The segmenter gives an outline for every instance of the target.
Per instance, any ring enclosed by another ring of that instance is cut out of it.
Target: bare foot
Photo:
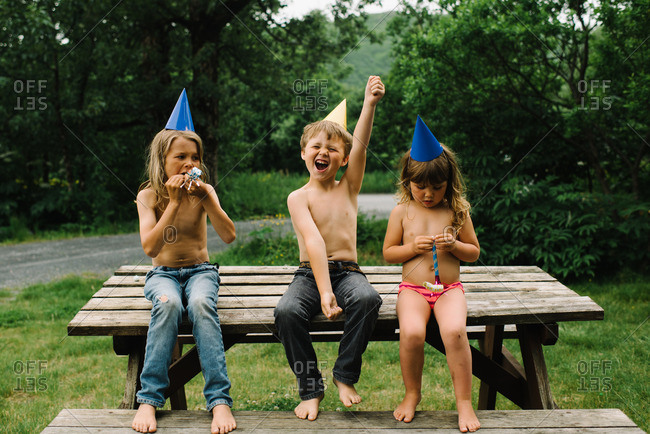
[[[333,378],[333,383],[338,387],[340,401],[347,407],[351,407],[353,403],[354,404],[359,404],[362,400],[361,396],[357,392],[354,385],[350,385],[340,382]]]
[[[470,401],[458,401],[457,404],[458,416],[458,420],[459,430],[462,432],[473,432],[477,431],[480,427],[480,423],[473,409]]]
[[[393,414],[394,418],[399,421],[403,421],[407,423],[412,421],[414,417],[416,408],[419,403],[421,399],[421,393],[406,393],[402,401],[395,410]]]
[[[319,405],[325,395],[320,395],[320,396],[309,400],[305,400],[300,403],[294,410],[294,412],[298,418],[303,419],[307,419],[311,421],[316,420],[319,410]]]
[[[156,432],[157,426],[155,415],[155,409],[152,405],[146,404],[140,404],[132,423],[132,428],[136,431],[144,433]]]
[[[213,416],[213,420],[211,426],[211,433],[216,434],[223,434],[228,433],[236,429],[236,422],[232,414],[231,410],[229,406],[225,404],[220,404],[215,406],[212,410]]]

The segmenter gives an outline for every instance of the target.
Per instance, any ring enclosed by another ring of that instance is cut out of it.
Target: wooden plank
[[[471,273],[461,274],[460,279],[463,282],[492,282],[496,283],[519,282],[551,282],[557,280],[546,273],[519,273],[511,272],[502,274],[484,273]],[[283,284],[288,285],[293,278],[293,274],[272,274],[234,275],[220,274],[222,285],[232,285],[236,284],[243,285],[276,284]],[[144,285],[145,277],[138,275],[114,275],[105,282],[103,286],[133,286]],[[372,284],[377,283],[397,283],[401,282],[401,274],[390,273],[392,274],[367,274],[368,281]]]
[[[484,292],[490,294],[502,292],[511,292],[516,291],[520,292],[543,293],[550,291],[555,291],[561,294],[563,290],[568,294],[577,294],[556,280],[546,282],[507,282],[503,283],[485,282],[464,282],[463,285],[466,293]],[[220,295],[228,294],[245,296],[250,295],[257,296],[262,295],[282,295],[286,290],[289,285],[279,284],[269,285],[220,285]],[[144,282],[140,282],[140,286],[105,286],[96,292],[92,297],[140,297],[144,296],[143,290]],[[374,283],[373,286],[380,294],[393,293],[397,293],[398,289],[398,283],[378,284]]]
[[[546,299],[533,300],[528,298],[512,296],[508,298],[494,298],[490,300],[467,300],[468,312],[468,324],[475,325],[497,324],[493,321],[496,317],[523,319],[530,318],[538,319],[537,323],[551,323],[554,316],[560,317],[590,313],[595,316],[602,312],[602,308],[597,305],[588,297],[550,297]],[[271,313],[279,300],[279,296],[254,299],[226,298],[220,299],[218,304],[222,324],[226,325],[237,319],[232,316],[260,313],[264,317]],[[84,312],[88,315],[92,313],[103,312],[108,317],[112,316],[112,311],[120,311],[114,316],[123,316],[122,311],[144,311],[147,315],[150,308],[149,302],[145,299],[93,299],[87,304],[92,308],[81,310],[71,324],[83,319]],[[383,303],[380,309],[384,315],[396,316],[394,309],[397,297],[392,295],[382,297]],[[483,324],[477,322],[480,318],[493,320]],[[510,323],[517,323],[521,321],[504,321],[499,324]],[[318,315],[314,320],[321,321]]]
[[[275,343],[279,342],[278,338],[274,335],[270,333],[251,333],[239,338],[238,343]],[[332,331],[311,331],[310,333],[314,342],[339,342],[343,333],[342,329]],[[399,329],[390,330],[386,329],[376,329],[371,339],[372,341],[384,340],[395,341],[399,340]],[[486,326],[467,326],[468,340],[483,339],[485,334]],[[503,338],[512,339],[518,338],[517,330],[515,325],[504,325]],[[192,335],[181,335],[178,340],[185,344],[194,344],[195,342]],[[507,349],[503,347],[502,351],[507,353]],[[523,366],[520,371],[523,373]],[[525,378],[524,374],[520,375]],[[515,371],[512,371],[515,376]],[[118,339],[119,337],[113,338]]]
[[[221,266],[219,270],[220,274],[224,275],[263,274],[292,274],[298,266],[288,265],[286,266]],[[460,266],[461,274],[486,273],[500,274],[507,273],[546,273],[537,266]],[[135,274],[143,276],[152,269],[152,265],[123,265],[116,270],[115,275],[122,275]],[[386,274],[401,273],[401,266],[397,265],[391,266],[361,266],[363,273]]]
[[[580,298],[575,292],[567,293],[563,291],[549,291],[544,293],[534,294],[516,291],[501,293],[466,293],[467,304],[487,303],[489,305],[506,302],[519,302],[523,305],[533,304],[557,303],[561,296],[563,302],[572,302],[564,298]],[[83,306],[82,310],[138,310],[151,309],[152,303],[143,297],[109,297],[105,298],[93,297]],[[232,294],[225,290],[220,292],[218,303],[218,309],[231,308],[254,308],[275,307],[280,299],[281,295],[247,296]],[[397,293],[381,294],[383,302],[395,304],[397,299]]]
[[[409,432],[437,432],[458,433],[457,411],[419,411],[411,423],[396,422],[390,411],[322,411],[315,421],[300,420],[290,411],[233,411],[239,432],[263,432],[280,431],[292,433],[307,432],[349,432],[362,430],[383,430]],[[497,432],[557,432],[561,430],[587,432],[615,432],[620,429],[638,433],[642,432],[620,409],[587,409],[557,410],[478,410],[477,415],[481,423],[481,430]],[[124,429],[131,431],[130,426],[136,410],[111,410],[63,409],[43,432],[97,432],[119,432]],[[188,429],[207,431],[211,423],[210,413],[203,411],[167,411],[157,411],[158,428],[163,432],[183,432]]]
[[[550,298],[543,305],[519,299],[503,301],[498,300],[474,302],[468,302],[468,325],[519,324],[552,323],[562,321],[591,320],[601,320],[604,315],[603,309],[587,297],[573,297],[569,298]],[[68,325],[68,334],[73,335],[137,335],[146,334],[150,314],[148,310],[121,311],[80,310]],[[232,327],[239,327],[242,333],[263,331],[274,324],[273,308],[220,309],[219,315],[224,332]],[[390,300],[381,305],[379,321],[397,322],[394,304]],[[326,320],[320,313],[313,320],[314,328],[327,330],[342,326],[342,319],[334,322]]]

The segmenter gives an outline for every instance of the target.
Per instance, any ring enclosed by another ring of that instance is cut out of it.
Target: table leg
[[[185,391],[184,384],[174,390],[169,396],[171,409],[174,410],[187,410],[187,404]],[[183,345],[179,339],[177,341],[172,354],[172,364],[176,361],[182,357],[182,351]]]
[[[503,325],[491,325],[486,326],[484,338],[479,341],[479,347],[481,352],[489,359],[500,365],[502,364],[503,356],[502,352],[504,327]],[[495,408],[497,391],[495,387],[491,387],[489,383],[481,380],[477,410],[494,410]]]
[[[164,396],[169,397],[182,388],[184,393],[184,385],[201,372],[200,362],[196,345],[170,365],[169,372],[170,385]],[[245,334],[240,335],[223,335],[224,349],[227,350],[233,345],[244,337]]]
[[[545,335],[544,328],[545,324],[518,324],[517,329],[519,337],[520,346],[526,377],[527,391],[526,408],[541,409],[548,409],[557,408],[552,396],[542,347],[542,342]]]
[[[122,402],[119,406],[120,409],[133,409],[137,408],[136,394],[140,387],[140,374],[143,367],[145,351],[145,337],[114,337],[114,345],[123,346],[127,340],[129,349],[128,356],[129,356],[126,377],[125,390]]]

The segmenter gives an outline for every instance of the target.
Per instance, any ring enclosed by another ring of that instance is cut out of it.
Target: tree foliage
[[[68,222],[87,224],[134,218],[135,208],[130,206],[143,176],[145,150],[154,134],[163,127],[182,88],[187,88],[196,129],[203,139],[214,184],[231,170],[295,168],[298,142],[303,125],[321,116],[328,104],[342,97],[336,83],[345,70],[336,62],[352,48],[364,31],[365,16],[350,8],[350,0],[339,0],[332,10],[333,22],[317,11],[301,19],[277,19],[286,2],[275,0],[228,0],[223,2],[159,0],[146,3],[99,1],[92,2],[18,1],[0,0],[0,47],[0,81],[4,89],[0,111],[0,157],[7,168],[2,174],[0,227],[7,227],[10,217],[25,219],[30,228],[56,226]],[[303,100],[318,100],[325,103],[302,108]],[[295,83],[321,83],[321,87],[303,85],[297,93]]]
[[[459,153],[470,185],[470,196],[484,249],[482,259],[488,263],[538,263],[558,274],[593,274],[594,266],[604,264],[609,255],[603,247],[590,250],[602,240],[624,235],[615,228],[637,226],[646,239],[650,229],[648,206],[650,198],[648,162],[650,112],[643,96],[650,90],[649,68],[650,44],[646,42],[650,19],[648,1],[604,1],[597,4],[586,1],[521,0],[509,1],[474,0],[465,2],[441,1],[438,8],[420,6],[392,23],[397,59],[386,87],[395,95],[388,99],[394,117],[378,121],[381,127],[387,123],[399,125],[390,132],[393,150],[387,152],[397,157],[407,148],[416,113],[422,116],[437,136]],[[595,226],[589,231],[578,231],[579,211],[593,217]],[[645,264],[650,256],[645,241],[632,262]],[[623,246],[618,242],[619,259],[608,264],[626,264]]]

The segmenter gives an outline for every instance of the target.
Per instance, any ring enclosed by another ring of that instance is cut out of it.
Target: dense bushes
[[[499,192],[494,192],[476,205],[472,214],[482,248],[481,262],[489,265],[506,264],[537,264],[545,270],[559,277],[573,277],[592,276],[615,272],[627,267],[646,272],[650,257],[650,204],[637,201],[630,196],[578,192],[574,186],[556,183],[553,178],[537,183],[527,183],[522,178],[511,178],[503,183]]]

